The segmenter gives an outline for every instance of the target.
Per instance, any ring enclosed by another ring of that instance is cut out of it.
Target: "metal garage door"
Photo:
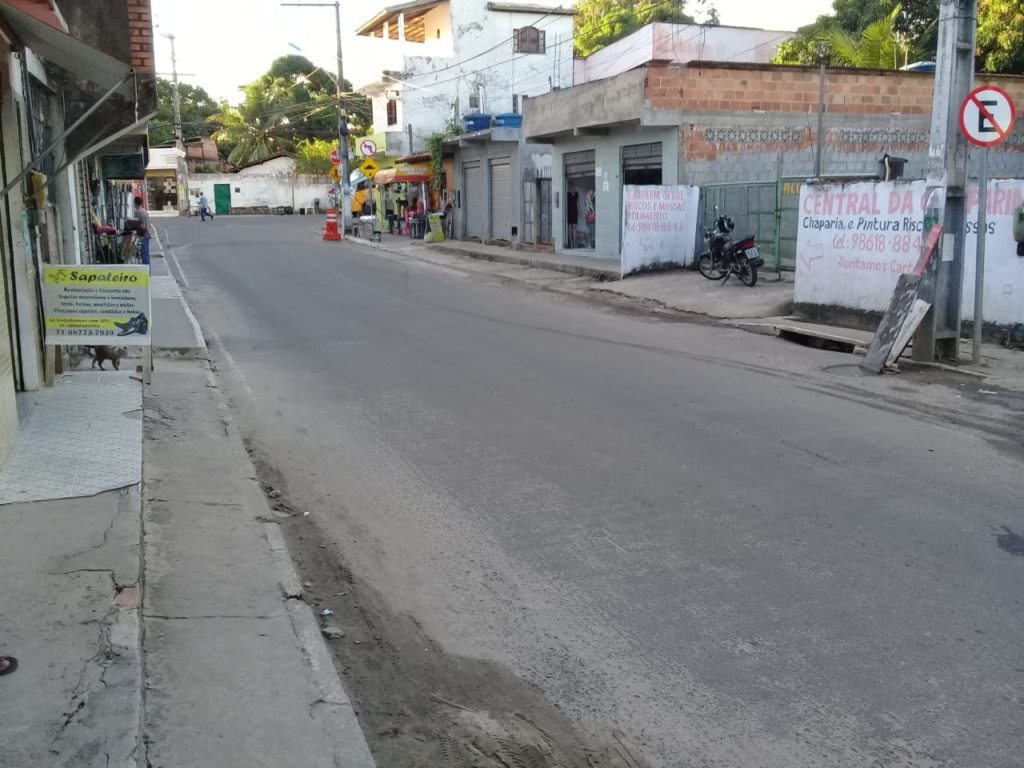
[[[490,191],[491,211],[491,239],[511,241],[515,217],[513,198],[513,181],[510,158],[498,158],[490,161],[490,177],[491,187]]]
[[[467,237],[483,238],[484,227],[485,209],[482,205],[483,197],[483,183],[481,170],[479,162],[464,164],[464,171],[465,187],[463,197],[463,207]]]

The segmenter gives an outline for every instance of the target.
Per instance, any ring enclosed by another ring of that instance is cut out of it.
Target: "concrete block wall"
[[[820,74],[812,68],[765,67],[737,65],[689,65],[646,68],[644,124],[674,124],[680,126],[680,183],[700,184],[774,180],[778,176],[808,177],[814,175]],[[826,176],[876,174],[880,158],[886,154],[907,159],[904,178],[920,178],[925,175],[933,82],[932,75],[891,71],[827,70],[826,79],[825,147],[821,171]],[[1024,139],[1019,128],[1016,135],[989,155],[992,176],[1012,177],[1024,174]],[[1024,81],[1019,78],[990,78],[986,81],[1006,89],[1016,100],[1024,99]],[[976,169],[976,153],[970,165]]]

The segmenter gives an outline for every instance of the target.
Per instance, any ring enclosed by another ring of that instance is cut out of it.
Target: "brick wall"
[[[131,43],[131,65],[141,72],[155,72],[153,40],[153,30],[150,0],[126,0],[128,11],[129,38]]]
[[[645,90],[647,99],[653,108],[686,109],[701,111],[737,111],[804,112],[817,106],[819,95],[819,74],[815,68],[708,64],[647,67]],[[827,98],[830,114],[887,115],[896,112],[907,115],[930,115],[932,102],[933,78],[930,74],[889,71],[827,70]],[[1024,77],[993,77],[978,80],[978,84],[994,84],[1008,91],[1017,103],[1024,103]]]
[[[647,67],[645,89],[651,115],[680,126],[680,182],[698,184],[772,180],[779,176],[808,176],[813,175],[820,74],[812,68],[708,64]],[[924,176],[928,149],[933,77],[927,74],[880,71],[827,70],[824,175],[874,174],[884,153],[908,159],[905,177]],[[1019,131],[991,155],[990,166],[993,176],[1024,176],[1024,131]],[[996,84],[1024,104],[1024,78],[1000,78],[981,81]]]

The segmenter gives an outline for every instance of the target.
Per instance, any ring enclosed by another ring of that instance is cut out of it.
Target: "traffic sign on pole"
[[[370,139],[364,139],[360,144],[360,151],[363,156],[368,158],[376,155],[378,148],[376,142]]]
[[[981,147],[990,147],[1002,143],[1012,132],[1016,116],[1015,105],[1007,92],[995,86],[982,86],[972,90],[962,104],[960,111],[960,127],[969,142]]]
[[[984,278],[987,232],[988,149],[1001,143],[1012,133],[1016,117],[1016,110],[1012,99],[1006,91],[994,86],[982,86],[972,90],[962,104],[960,112],[960,127],[968,141],[980,147],[977,238],[976,245],[972,363],[980,365],[983,322]]]
[[[340,161],[339,154],[337,149],[332,149],[330,155],[330,162],[334,165],[338,165]]]

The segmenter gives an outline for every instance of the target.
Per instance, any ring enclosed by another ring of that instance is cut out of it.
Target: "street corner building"
[[[143,191],[147,154],[146,127],[157,106],[150,0],[0,0],[0,259],[3,269],[4,312],[0,313],[0,466],[6,460],[19,434],[19,397],[43,387],[44,333],[41,320],[41,276],[46,265],[87,264],[104,260],[105,231],[121,229],[131,214],[132,198]]]

